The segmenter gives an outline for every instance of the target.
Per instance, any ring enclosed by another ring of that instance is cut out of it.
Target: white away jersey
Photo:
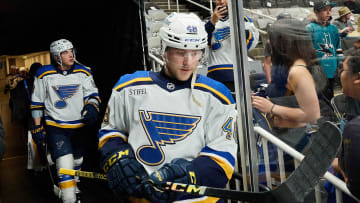
[[[236,159],[237,145],[234,138],[234,131],[236,116],[234,101],[229,90],[222,84],[204,76],[198,74],[192,94],[203,105],[200,106],[194,102],[191,96],[190,81],[174,83],[159,73],[140,71],[121,77],[115,86],[111,95],[99,135],[99,149],[104,155],[109,148],[115,149],[116,142],[106,142],[112,139],[121,139],[131,144],[137,159],[145,168],[149,174],[175,158],[184,158],[190,161],[200,156],[209,157],[218,168],[221,174],[211,174],[206,178],[220,178],[222,174],[228,180],[232,175]],[[206,174],[206,170],[201,173]]]
[[[211,43],[209,49],[209,55],[208,72],[207,76],[221,82],[227,82],[234,81],[233,68],[232,49],[230,31],[230,20],[228,19],[224,21],[220,20],[215,24],[215,29],[211,36]],[[259,33],[252,21],[248,16],[244,16],[245,28],[246,38],[245,36],[246,41],[247,49],[250,50],[256,47],[259,39]]]
[[[31,106],[32,110],[39,110],[44,109],[45,118],[46,124],[62,128],[78,128],[84,125],[81,121],[81,112],[85,104],[90,100],[96,99],[98,105],[100,101],[97,87],[95,85],[90,69],[86,68],[83,66],[76,64],[73,68],[64,74],[52,65],[47,65],[40,68],[36,74],[34,84],[34,89],[31,100],[32,100]]]

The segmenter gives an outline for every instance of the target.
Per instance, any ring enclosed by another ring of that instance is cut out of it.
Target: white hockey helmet
[[[173,12],[165,19],[164,24],[160,29],[159,34],[162,44],[162,54],[164,54],[166,47],[171,47],[180,49],[184,49],[201,50],[207,48],[207,33],[205,30],[205,25],[198,16],[192,13],[189,14],[185,13],[177,13]]]
[[[58,61],[55,56],[58,56],[60,60],[60,61],[59,65],[61,62],[61,56],[60,58],[61,53],[67,50],[72,49],[74,49],[74,47],[72,43],[69,40],[65,39],[60,39],[55,41],[50,44],[50,52],[54,60]],[[74,57],[75,59],[75,54],[74,50],[73,51]]]

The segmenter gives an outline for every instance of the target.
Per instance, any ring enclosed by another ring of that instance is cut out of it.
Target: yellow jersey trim
[[[140,78],[136,78],[132,80],[128,81],[118,85],[118,86],[113,89],[117,90],[120,89],[132,83],[143,81],[151,81],[153,80],[149,77],[144,77]]]
[[[211,91],[221,98],[225,101],[226,101],[227,104],[231,104],[231,102],[225,95],[211,87],[207,85],[200,83],[195,83],[194,86],[202,87],[203,88],[207,89]]]
[[[226,67],[222,68],[215,68],[208,71],[208,73],[215,71],[222,70],[233,70],[233,67]]]
[[[46,75],[49,74],[56,73],[56,70],[50,70],[52,71],[47,71],[41,74],[38,78],[40,79]]]
[[[119,137],[125,141],[126,143],[127,141],[128,140],[121,135],[119,134],[115,134],[113,135],[106,136],[105,134],[104,138],[101,138],[98,145],[98,149],[102,148],[105,143],[111,138]]]

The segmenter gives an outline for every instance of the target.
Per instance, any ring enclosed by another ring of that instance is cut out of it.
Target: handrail
[[[209,8],[207,8],[207,7],[200,4],[191,0],[185,0],[193,4],[198,6],[199,7],[204,9],[210,12],[213,11]]]
[[[191,0],[186,0],[186,1],[191,3],[210,12],[211,13],[212,13],[212,9],[198,3]],[[260,16],[268,18],[275,21],[276,19],[270,16],[269,16],[256,12],[243,8],[244,10]],[[263,34],[267,34],[267,32],[262,30],[258,28],[255,29],[257,29],[259,33]],[[212,7],[211,0],[210,2],[210,6]]]
[[[154,59],[156,62],[162,66],[164,66],[165,63],[160,59],[154,55],[150,53],[149,54],[150,58]]]
[[[267,18],[274,21],[277,19],[275,18],[270,16],[257,12],[244,8],[243,9],[243,10],[254,14],[258,15],[262,17]]]
[[[262,128],[258,126],[254,126],[254,131],[258,133],[266,139],[273,143],[279,148],[287,153],[296,159],[300,161],[304,158],[304,155],[294,149],[267,131]],[[350,196],[354,199],[358,201],[359,201],[356,197],[352,195],[346,186],[346,184],[340,179],[328,172],[326,172],[324,176],[324,178],[328,180],[330,182],[336,187]]]

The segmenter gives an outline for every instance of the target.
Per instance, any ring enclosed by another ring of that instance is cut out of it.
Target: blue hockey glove
[[[82,117],[83,119],[83,123],[85,123],[87,125],[93,125],[97,122],[99,113],[99,109],[97,105],[93,103],[89,103],[84,106],[82,111],[81,112]]]
[[[129,144],[123,144],[117,152],[113,153],[104,160],[103,165],[103,171],[107,174],[108,186],[113,192],[116,196],[127,195],[138,197],[143,197],[143,189],[141,181],[148,179],[148,175],[143,166],[136,160],[134,152]]]
[[[179,158],[174,160],[170,163],[164,164],[160,169],[150,174],[150,178],[155,184],[159,184],[168,182],[172,182],[190,184],[197,184],[195,173],[191,162],[186,160],[187,159]],[[145,183],[144,186],[147,197],[151,202],[171,202],[176,200],[177,196],[182,194],[170,191],[165,191],[165,192],[154,189],[150,184]]]
[[[43,127],[42,125],[34,125],[31,131],[32,135],[32,137],[36,145],[40,161],[41,165],[45,165],[47,161],[46,158],[46,141],[45,143],[46,137],[46,132]]]
[[[44,129],[43,125],[34,125],[31,131],[32,135],[32,137],[35,142],[38,146],[45,144],[46,133]]]

